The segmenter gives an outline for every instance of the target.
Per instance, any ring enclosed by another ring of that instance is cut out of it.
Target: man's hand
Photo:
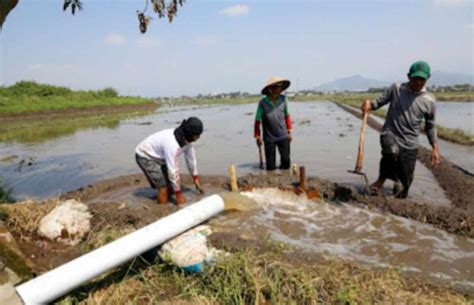
[[[176,203],[179,205],[186,203],[186,199],[183,194],[179,191],[180,192],[175,192]]]
[[[289,131],[288,134],[288,139],[290,143],[292,140],[292,132]]]
[[[260,136],[257,136],[255,137],[257,146],[261,146],[263,143]]]
[[[435,168],[439,165],[440,161],[440,155],[439,148],[438,144],[434,144],[432,149],[432,153],[431,158],[432,167]]]
[[[362,102],[361,109],[363,113],[370,112],[372,109],[371,105],[370,100],[366,99],[363,103]]]

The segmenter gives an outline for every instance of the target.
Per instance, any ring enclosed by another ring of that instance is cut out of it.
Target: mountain
[[[462,74],[458,73],[452,73],[437,71],[433,71],[431,77],[428,82],[429,86],[433,85],[440,86],[447,86],[459,84],[474,84],[474,79],[473,75]]]
[[[359,75],[351,76],[337,79],[333,81],[322,84],[314,88],[314,90],[323,92],[338,91],[365,91],[371,88],[379,88],[388,86],[394,82],[407,82],[406,78],[397,80],[395,79],[391,82],[370,79]],[[428,86],[436,85],[437,86],[449,86],[459,84],[470,84],[474,85],[474,76],[466,74],[444,72],[438,71],[433,71],[431,77],[428,82]]]
[[[322,84],[314,88],[314,90],[319,91],[325,92],[332,91],[365,91],[371,88],[378,88],[387,86],[391,83],[387,82],[381,81],[366,78],[360,75],[356,75],[347,77],[343,78],[340,78],[333,81]]]

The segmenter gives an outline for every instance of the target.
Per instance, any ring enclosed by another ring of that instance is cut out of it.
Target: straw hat
[[[267,82],[265,86],[261,91],[261,92],[263,95],[267,95],[269,94],[268,87],[278,83],[282,83],[283,84],[282,89],[283,87],[282,91],[286,90],[290,85],[291,83],[289,80],[281,78],[282,77],[272,76]]]

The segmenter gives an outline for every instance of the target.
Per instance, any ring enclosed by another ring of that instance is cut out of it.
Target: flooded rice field
[[[17,198],[54,196],[104,179],[140,172],[134,161],[134,147],[148,135],[164,128],[175,128],[183,119],[195,115],[203,120],[205,128],[202,137],[195,145],[201,175],[227,175],[228,164],[236,164],[239,176],[249,173],[266,174],[258,169],[258,151],[252,133],[256,105],[247,105],[200,107],[164,107],[151,114],[125,119],[112,126],[90,127],[40,141],[22,141],[9,137],[8,141],[0,143],[0,172],[12,188]],[[263,189],[247,194],[259,203],[258,210],[222,214],[211,223],[221,231],[233,231],[252,238],[267,236],[309,253],[328,254],[378,267],[393,267],[444,283],[449,283],[464,290],[474,291],[474,240],[448,233],[428,225],[386,213],[382,214],[354,205],[311,201],[271,189]],[[306,166],[307,174],[336,182],[363,185],[362,177],[346,172],[354,168],[361,121],[330,102],[291,103],[290,108],[294,121],[294,138],[291,148],[292,163]],[[429,170],[418,161],[410,198],[432,205],[449,207],[449,201]],[[376,179],[380,157],[379,134],[368,127],[366,136],[364,169],[370,181]],[[155,192],[147,187],[133,187],[119,189],[93,200],[99,202],[108,200],[124,202],[144,201],[147,205]],[[197,199],[189,189],[184,189],[190,203]],[[181,170],[186,173],[184,160],[180,161]],[[220,189],[205,188],[209,194]],[[451,151],[456,155],[456,146]]]
[[[450,128],[460,129],[467,133],[474,135],[474,102],[437,102],[437,118],[436,116],[437,123],[445,127]]]
[[[112,128],[104,127],[93,129],[79,130],[72,134],[36,142],[0,142],[0,156],[13,156],[6,161],[0,161],[0,171],[17,198],[53,196],[107,178],[139,172],[134,160],[134,148],[141,140],[153,132],[166,128],[174,128],[184,119],[190,116],[197,116],[203,120],[205,127],[202,137],[196,144],[199,170],[204,175],[226,175],[228,164],[236,164],[238,173],[242,174],[258,171],[258,153],[252,133],[255,109],[255,104],[230,106],[161,108],[155,113],[137,118],[125,119]],[[347,170],[354,169],[360,125],[360,121],[330,102],[318,102],[316,103],[292,103],[289,107],[295,122],[294,137],[291,149],[292,162],[306,166],[308,174],[338,182],[362,184],[361,176],[348,174]],[[411,194],[414,198],[440,205],[449,205],[448,200],[428,169],[418,162],[415,174],[415,180]],[[378,133],[369,128],[366,137],[365,171],[371,181],[377,177],[380,150]],[[185,171],[184,161],[180,163],[182,170]]]
[[[227,214],[212,221],[212,225],[224,231],[238,231],[243,236],[254,238],[258,236],[269,236],[274,240],[293,246],[297,249],[311,253],[328,254],[352,261],[360,262],[373,266],[384,267],[391,266],[442,283],[449,283],[461,289],[469,291],[474,291],[474,240],[460,236],[452,235],[431,226],[396,216],[371,212],[370,210],[349,205],[310,201],[300,196],[270,188],[265,188],[243,193],[259,203],[260,207],[256,211]]]
[[[458,144],[446,141],[442,139],[438,139],[438,142],[440,149],[441,154],[451,162],[455,164],[473,175],[474,175],[474,146],[470,146]],[[469,120],[463,121],[464,126],[468,126],[474,124],[474,119],[472,118],[472,114],[474,110],[471,105],[471,113],[464,113],[459,117],[454,116],[450,119],[454,121],[458,120],[463,116],[471,119]],[[431,147],[427,138],[426,135],[420,135],[419,139],[419,143],[425,147],[431,149]],[[376,116],[372,116],[376,121],[383,125],[385,120],[382,118]],[[445,108],[454,107],[449,103],[443,103],[448,104],[441,108]],[[473,104],[471,103],[455,103],[463,106],[467,104]],[[442,113],[439,115],[448,116]],[[436,123],[445,126],[439,122]],[[441,112],[443,110],[437,110]]]

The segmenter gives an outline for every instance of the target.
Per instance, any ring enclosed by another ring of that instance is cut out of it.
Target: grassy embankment
[[[292,257],[292,250],[281,243],[277,244],[269,241],[262,241],[263,248],[247,248],[233,251],[231,255],[220,261],[214,266],[207,268],[202,274],[190,275],[183,272],[179,269],[158,261],[149,262],[139,258],[76,290],[57,303],[62,305],[71,304],[253,304],[417,304],[469,304],[469,298],[444,287],[431,285],[414,279],[407,279],[398,269],[382,270],[371,270],[344,262],[339,259],[330,259],[298,258]],[[121,234],[109,233],[103,236],[109,241]]]
[[[0,87],[0,113],[5,115],[12,114],[31,113],[53,111],[72,109],[79,109],[99,107],[131,105],[154,104],[148,99],[137,97],[125,97],[119,96],[116,90],[112,88],[106,88],[101,90],[91,91],[74,91],[69,88],[49,85],[28,81],[22,81],[8,87]]]
[[[95,91],[74,91],[68,88],[22,81],[8,87],[0,87],[0,120],[8,118],[8,123],[0,124],[0,142],[20,142],[24,143],[41,141],[66,135],[71,134],[80,129],[104,127],[113,128],[117,126],[121,120],[152,113],[158,105],[148,99],[137,97],[120,97],[113,87]]]

